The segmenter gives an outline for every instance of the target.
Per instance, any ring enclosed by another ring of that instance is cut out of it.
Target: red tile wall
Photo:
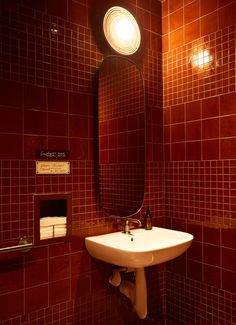
[[[33,193],[72,192],[72,234],[70,242],[53,244],[35,248],[29,254],[14,253],[1,255],[0,274],[0,325],[67,324],[121,324],[127,322],[139,322],[128,301],[119,295],[116,288],[111,288],[107,282],[113,267],[91,259],[84,246],[84,236],[102,233],[118,229],[98,206],[94,171],[96,134],[94,126],[97,122],[97,91],[96,78],[98,70],[104,57],[113,53],[98,33],[99,28],[93,21],[102,8],[118,3],[111,1],[99,1],[99,8],[96,1],[76,0],[8,1],[0,0],[1,19],[0,40],[0,193],[0,245],[5,246],[17,243],[19,236],[26,235],[34,236]],[[124,5],[135,14],[142,28],[142,48],[138,55],[133,58],[143,72],[147,102],[147,156],[145,201],[143,209],[137,217],[143,217],[144,212],[149,204],[154,217],[154,223],[164,224],[163,211],[162,163],[157,161],[162,160],[162,70],[161,39],[161,4],[157,1],[124,1]],[[44,148],[70,151],[71,171],[70,175],[56,175],[48,176],[35,174],[35,151]],[[164,277],[165,271],[163,267],[147,271],[148,289],[152,298],[149,304],[149,321],[154,320],[156,324],[165,310]]]
[[[236,277],[235,240],[236,231],[235,206],[235,171],[236,157],[234,148],[235,138],[236,91],[235,77],[236,1],[204,1],[200,0],[180,1],[170,0],[163,2],[162,12],[163,40],[163,60],[164,114],[163,128],[164,140],[164,169],[165,213],[167,225],[173,228],[190,232],[195,237],[192,245],[185,255],[169,263],[167,267],[166,290],[167,324],[192,324],[224,324],[231,325],[236,323],[236,311],[235,306],[236,294],[235,281]],[[208,49],[213,61],[204,69],[197,69],[191,66],[191,57],[196,48]]]

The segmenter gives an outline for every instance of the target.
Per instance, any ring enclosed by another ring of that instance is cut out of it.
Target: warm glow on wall
[[[109,9],[106,13],[104,17],[103,24],[103,28],[105,36],[108,42],[113,49],[118,53],[126,55],[130,55],[136,52],[140,46],[141,38],[139,27],[135,19],[131,13],[125,9],[121,7],[116,6]]]

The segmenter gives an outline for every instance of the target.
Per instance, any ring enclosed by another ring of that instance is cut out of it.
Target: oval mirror
[[[99,188],[100,202],[102,207],[109,215],[130,216],[138,212],[142,206],[144,194],[145,174],[145,96],[142,76],[140,71],[136,65],[129,59],[117,56],[111,56],[104,60],[99,72],[98,115],[99,155]]]

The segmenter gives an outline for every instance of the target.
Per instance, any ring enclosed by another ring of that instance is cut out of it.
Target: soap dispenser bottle
[[[146,213],[144,219],[145,219],[144,222],[144,228],[147,230],[151,230],[152,228],[152,217],[149,206],[146,211]]]

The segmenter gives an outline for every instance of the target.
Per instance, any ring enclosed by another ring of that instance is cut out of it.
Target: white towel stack
[[[40,218],[40,239],[46,239],[50,238],[61,237],[66,236],[67,228],[66,224],[66,220],[67,218],[63,216],[52,216],[48,217]]]

